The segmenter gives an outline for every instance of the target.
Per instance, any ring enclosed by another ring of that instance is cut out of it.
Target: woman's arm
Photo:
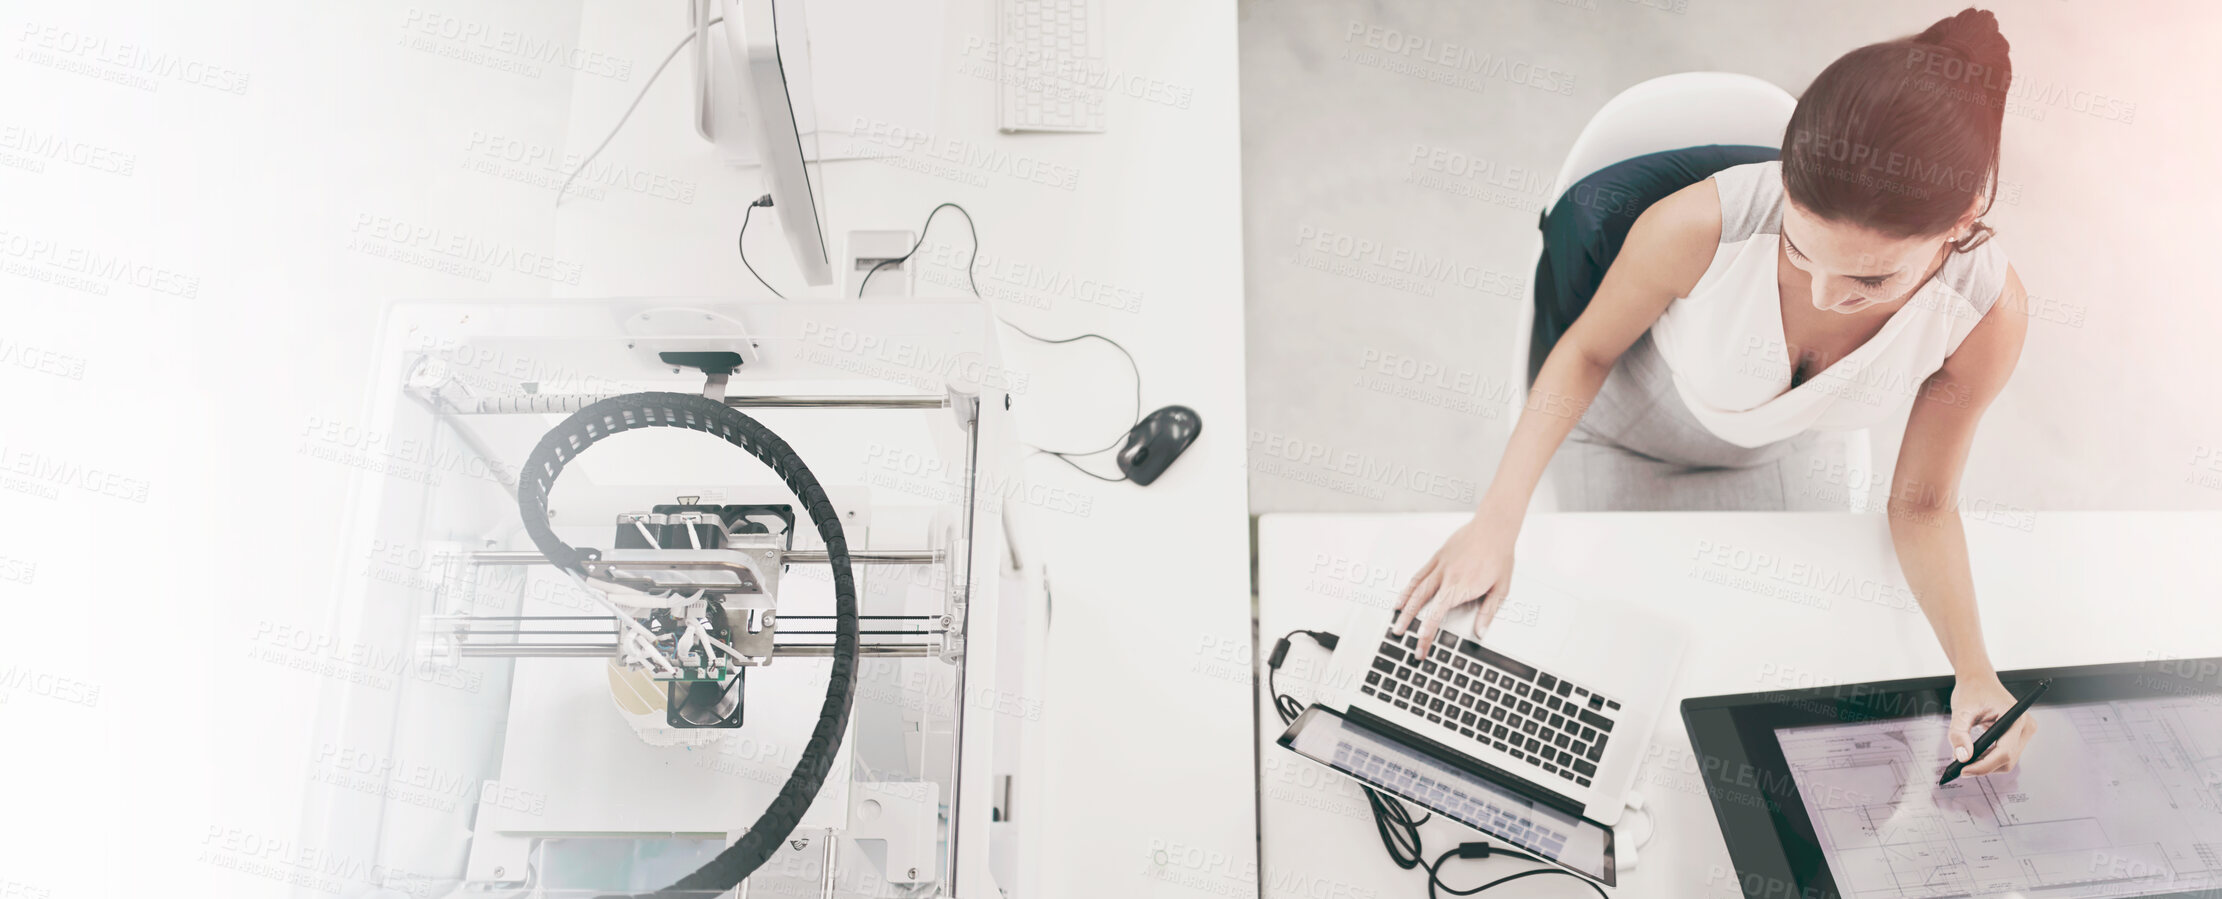
[[[1590,303],[1550,351],[1532,387],[1499,466],[1476,512],[1517,527],[1552,455],[1584,413],[1621,355],[1662,315],[1670,301],[1689,292],[1709,266],[1720,237],[1720,213],[1717,189],[1710,178],[1676,192],[1645,210],[1636,222]]]
[[[1950,734],[1956,757],[1965,762],[1971,743],[1970,726],[1995,720],[2016,701],[2001,685],[1985,649],[1958,507],[1959,485],[1968,451],[1982,414],[2007,381],[2019,357],[2027,327],[2026,295],[2017,275],[2010,270],[1998,302],[1923,387],[1913,404],[1888,499],[1889,526],[1898,561],[1957,676]],[[2027,715],[1985,757],[1964,769],[1968,775],[2011,770],[2036,725]]]
[[[1549,353],[1530,392],[1504,455],[1472,521],[1461,527],[1411,580],[1399,601],[1396,631],[1400,635],[1421,612],[1420,649],[1425,651],[1450,608],[1485,597],[1475,628],[1485,627],[1504,603],[1510,579],[1512,547],[1528,502],[1550,459],[1595,396],[1621,354],[1656,321],[1672,300],[1689,292],[1709,266],[1719,242],[1720,210],[1716,186],[1708,178],[1656,202],[1638,217],[1590,303]]]

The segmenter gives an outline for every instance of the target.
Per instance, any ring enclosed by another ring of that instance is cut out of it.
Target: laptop
[[[1349,683],[1342,709],[1319,705],[1292,724],[1280,743],[1309,758],[1610,884],[1610,827],[1619,821],[1687,643],[1682,625],[1629,603],[1565,595],[1524,581],[1514,598],[1529,615],[1500,614],[1482,641],[1472,638],[1475,603],[1450,613],[1427,656],[1419,655],[1416,624],[1400,637],[1390,632],[1395,612],[1370,606],[1353,613],[1341,629],[1330,668],[1335,683]],[[1587,854],[1602,843],[1603,864],[1578,865],[1562,858],[1571,848]]]

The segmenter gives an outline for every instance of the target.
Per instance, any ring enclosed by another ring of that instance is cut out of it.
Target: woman
[[[1521,517],[1547,464],[1571,432],[1578,442],[1693,472],[1772,462],[1819,431],[1864,428],[1911,406],[1887,504],[1897,559],[1955,672],[1950,739],[1957,759],[1969,759],[1971,726],[1993,721],[2013,704],[1985,652],[1955,498],[1968,449],[1983,411],[2013,371],[2026,331],[2025,293],[1981,219],[1995,195],[2002,115],[2010,69],[2007,46],[1991,13],[1970,8],[1916,35],[1856,49],[1823,70],[1796,106],[1778,160],[1730,166],[1642,208],[1589,301],[1545,357],[1502,461],[1473,519],[1455,532],[1410,582],[1399,603],[1397,634],[1418,620],[1423,653],[1449,609],[1479,599],[1478,632],[1505,603]],[[1966,774],[2010,771],[2036,727],[2026,716]]]

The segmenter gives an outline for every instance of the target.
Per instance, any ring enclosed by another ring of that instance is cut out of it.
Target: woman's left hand
[[[1979,675],[1969,674],[1958,677],[1951,698],[1950,741],[1956,761],[1968,762],[1974,744],[1973,725],[1989,725],[2005,714],[2018,699],[2006,690],[1994,672],[1985,672]],[[1967,764],[1961,774],[1976,776],[2013,771],[2029,741],[2037,730],[2033,715],[2025,714],[1981,758]]]

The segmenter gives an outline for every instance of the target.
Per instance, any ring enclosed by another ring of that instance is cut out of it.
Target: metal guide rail
[[[466,657],[606,657],[618,654],[621,629],[615,615],[525,616],[436,615],[424,619],[433,654]],[[949,615],[861,615],[860,655],[881,658],[927,658],[943,656],[952,622]],[[772,657],[825,658],[832,656],[832,615],[782,615]],[[883,550],[850,553],[851,565],[896,566],[939,565],[947,559],[943,550]],[[486,551],[463,553],[461,559],[471,566],[513,566],[547,564],[546,557],[535,551]],[[829,564],[825,550],[799,550],[780,554],[785,563]],[[589,562],[589,571],[597,574],[614,563]]]

